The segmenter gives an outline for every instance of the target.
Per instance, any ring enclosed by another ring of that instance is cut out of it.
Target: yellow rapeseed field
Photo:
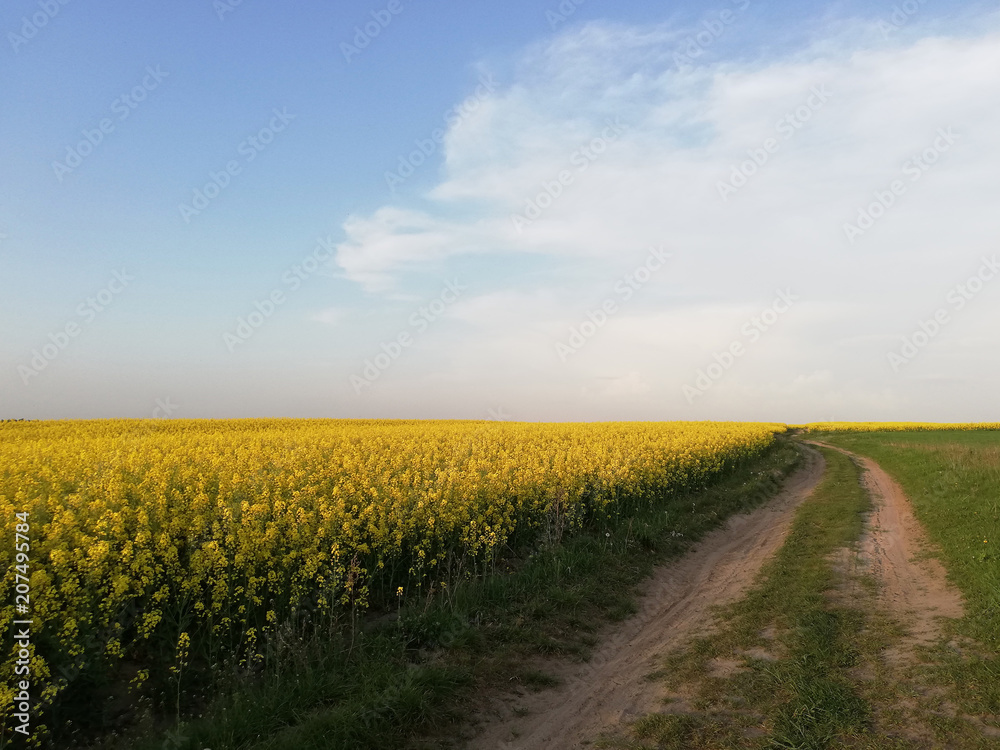
[[[694,487],[738,461],[759,454],[786,427],[776,424],[690,423],[525,424],[521,423],[299,420],[182,421],[114,420],[0,423],[0,510],[6,519],[25,512],[30,520],[30,618],[33,622],[31,671],[38,700],[49,704],[76,671],[97,659],[110,666],[126,657],[136,661],[156,643],[172,644],[185,654],[208,640],[253,646],[261,631],[283,622],[296,607],[308,606],[331,613],[363,610],[372,594],[412,595],[481,570],[506,544],[538,542],[554,520],[569,530],[594,514],[614,513],[623,501],[653,501],[670,493]],[[0,547],[5,572],[0,597],[0,632],[9,633],[16,615],[14,533]],[[11,704],[16,650],[8,650],[0,667],[0,702]]]

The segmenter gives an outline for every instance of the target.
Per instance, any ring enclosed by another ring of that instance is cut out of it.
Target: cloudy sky
[[[909,0],[905,3],[720,1],[716,4],[586,0],[545,3],[300,2],[288,7],[251,0],[109,3],[10,0],[0,13],[0,418],[179,417],[380,417],[545,420],[1000,420],[1000,212],[1000,94],[1000,15],[992,4]]]

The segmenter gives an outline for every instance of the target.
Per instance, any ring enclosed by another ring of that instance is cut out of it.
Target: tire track
[[[942,635],[941,618],[960,618],[964,616],[964,601],[958,589],[948,581],[946,569],[938,559],[924,555],[933,549],[925,531],[913,513],[912,507],[901,487],[874,461],[835,446],[815,441],[807,441],[811,444],[835,450],[851,458],[864,470],[863,481],[872,498],[874,508],[861,541],[861,558],[879,582],[879,602],[907,627],[908,635],[887,654],[891,661],[910,660],[914,647],[934,643]]]

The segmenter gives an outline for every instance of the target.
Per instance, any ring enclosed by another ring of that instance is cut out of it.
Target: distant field
[[[903,432],[974,431],[979,432],[1000,430],[1000,423],[928,423],[906,422],[889,423],[869,422],[828,422],[791,426],[797,428],[805,428],[816,433],[862,433]]]

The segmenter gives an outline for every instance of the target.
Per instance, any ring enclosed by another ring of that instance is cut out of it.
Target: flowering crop
[[[111,420],[0,423],[0,510],[6,519],[27,511],[32,521],[31,610],[34,632],[30,667],[40,707],[51,703],[84,664],[99,663],[111,671],[123,658],[138,662],[151,651],[192,654],[209,641],[252,650],[259,634],[285,621],[304,603],[330,614],[363,609],[374,595],[382,601],[477,570],[507,545],[535,543],[555,515],[570,530],[594,516],[619,512],[623,502],[650,502],[699,485],[738,462],[761,453],[785,427],[777,424],[689,423],[524,424],[520,423],[304,420],[175,421]],[[13,535],[0,548],[5,574],[0,590],[0,630],[7,633],[15,618]],[[0,660],[0,700],[6,708],[14,695],[14,650]]]

